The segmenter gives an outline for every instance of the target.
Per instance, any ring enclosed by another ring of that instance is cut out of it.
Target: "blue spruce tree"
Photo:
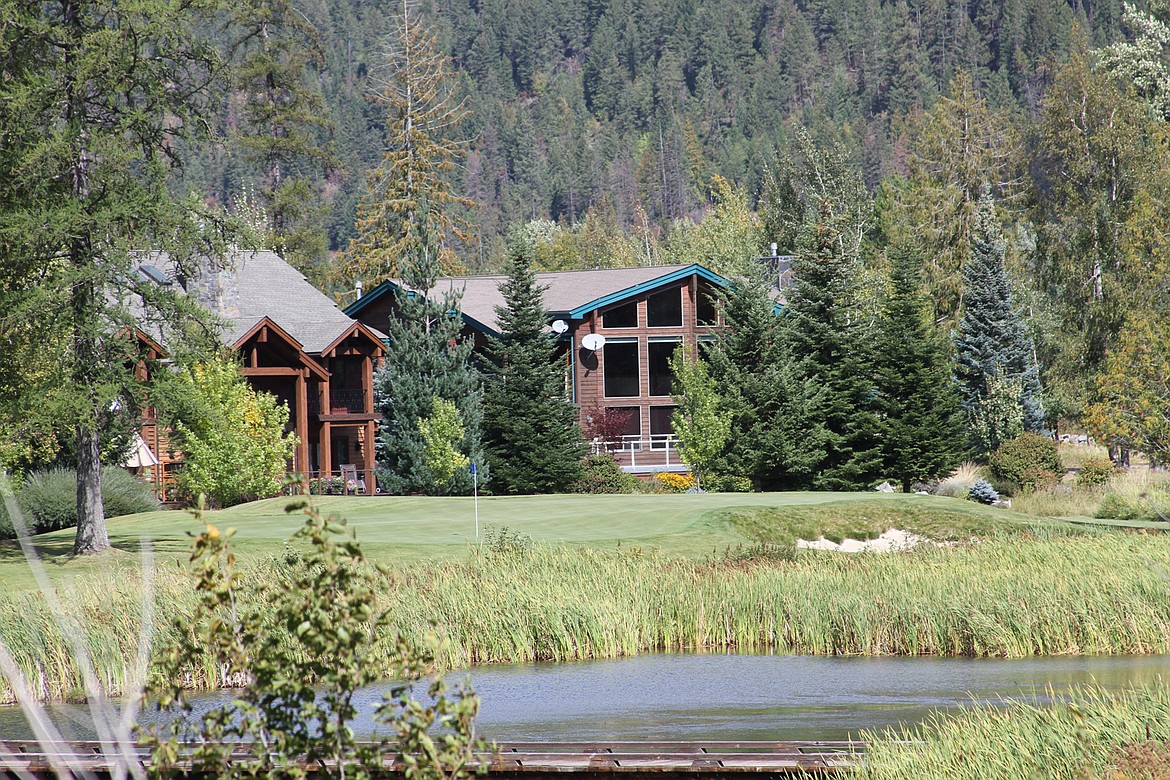
[[[432,414],[435,398],[455,403],[465,431],[459,451],[480,467],[478,478],[481,485],[489,480],[481,444],[482,396],[480,376],[471,361],[472,342],[462,339],[459,294],[448,291],[441,296],[432,295],[440,267],[439,248],[424,200],[414,241],[403,262],[402,284],[394,291],[396,312],[388,324],[389,347],[383,365],[375,376],[376,403],[383,416],[377,444],[379,483],[392,493],[471,494],[472,475],[461,469],[443,485],[436,485],[427,461],[426,448],[418,423]]]
[[[1026,327],[1021,310],[1014,303],[1004,259],[1005,245],[1000,227],[995,218],[995,205],[989,187],[985,185],[979,202],[977,215],[971,229],[971,255],[963,267],[963,292],[962,311],[956,341],[956,375],[962,407],[974,427],[973,447],[983,455],[990,454],[1006,439],[1019,432],[999,424],[995,420],[1020,419],[1024,430],[1040,431],[1044,422],[1041,388],[1033,341]],[[1019,414],[1005,415],[992,409],[1002,409],[1005,399],[1019,405]],[[1010,400],[1000,397],[1006,392],[1014,397]]]

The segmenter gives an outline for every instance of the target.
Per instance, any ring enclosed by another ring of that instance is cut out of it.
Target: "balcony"
[[[626,472],[637,474],[651,474],[662,471],[684,472],[688,469],[677,453],[677,438],[672,434],[654,434],[647,438],[636,436],[625,436],[609,441],[596,439],[591,442],[591,454],[607,453],[612,455]]]
[[[308,397],[308,413],[313,414],[361,414],[366,412],[366,392],[362,389],[339,388],[341,389],[332,389],[329,395],[329,409],[322,409],[322,398],[323,392],[310,393]]]

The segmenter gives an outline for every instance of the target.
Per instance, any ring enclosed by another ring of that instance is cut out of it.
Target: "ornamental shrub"
[[[731,475],[713,475],[706,476],[703,486],[708,492],[733,493],[745,493],[752,492],[753,488],[751,479],[745,476]]]
[[[76,475],[73,469],[58,467],[31,474],[20,492],[20,500],[31,533],[38,534],[73,527],[77,525],[76,500]],[[106,517],[112,517],[155,510],[159,505],[148,485],[122,468],[115,466],[105,466],[102,470],[102,499]]]
[[[582,476],[573,484],[573,492],[593,494],[622,494],[636,492],[639,480],[635,476],[624,471],[614,457],[608,454],[599,454],[586,457],[582,461]]]
[[[661,472],[654,477],[659,482],[666,488],[668,492],[682,493],[692,488],[695,484],[694,477],[690,474],[679,474],[668,472]]]
[[[1105,458],[1091,458],[1082,464],[1077,476],[1077,485],[1083,487],[1093,487],[1107,484],[1117,472],[1113,462]]]
[[[1046,487],[1045,482],[1056,483],[1063,471],[1056,444],[1052,439],[1032,433],[1025,433],[1005,442],[991,455],[989,463],[991,474],[1000,484],[1027,490]]]
[[[978,479],[972,485],[968,494],[968,499],[985,504],[990,505],[999,500],[999,494],[990,483],[982,479]]]

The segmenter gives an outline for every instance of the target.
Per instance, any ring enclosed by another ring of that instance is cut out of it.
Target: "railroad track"
[[[864,751],[863,744],[843,741],[607,741],[599,742],[499,742],[496,752],[482,756],[474,767],[486,766],[490,775],[517,780],[540,780],[549,776],[570,774],[581,780],[619,775],[623,780],[633,780],[641,776],[665,777],[701,775],[703,780],[750,775],[829,775],[843,773],[856,765]],[[0,742],[0,773],[7,777],[56,778],[56,770],[62,767],[79,776],[109,777],[114,766],[101,742],[72,742],[43,746],[38,742]],[[136,747],[135,759],[142,767],[149,767],[149,751]],[[388,779],[399,774],[397,766],[387,763],[382,772]]]

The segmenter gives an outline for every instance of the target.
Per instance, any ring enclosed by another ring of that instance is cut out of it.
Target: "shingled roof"
[[[650,288],[671,283],[697,273],[718,284],[727,285],[727,280],[700,266],[692,264],[550,272],[536,273],[537,284],[544,288],[543,301],[550,314],[557,317],[580,317],[593,309],[610,304]],[[499,287],[508,277],[495,275],[487,276],[445,277],[437,280],[427,297],[440,301],[445,293],[452,290],[462,293],[461,310],[464,318],[492,332],[499,332],[495,308],[504,306],[504,299]],[[383,283],[346,308],[345,313],[352,316],[381,296],[391,294],[391,290],[401,284],[397,279]]]
[[[205,264],[197,275],[186,281],[186,294],[194,297],[206,308],[218,315],[226,324],[220,338],[229,346],[234,346],[265,316],[299,342],[305,353],[321,353],[357,322],[342,312],[334,301],[311,284],[304,275],[272,251],[238,251],[232,252],[224,266]],[[142,279],[150,279],[160,284],[170,285],[176,281],[168,258],[159,252],[146,255],[138,271]],[[146,321],[140,306],[131,301],[132,310],[139,321]],[[374,331],[377,337],[383,338],[384,334]]]
[[[266,316],[299,341],[306,353],[320,353],[354,324],[354,320],[342,312],[334,301],[316,288],[297,270],[271,251],[240,252],[235,255],[235,280],[238,290],[237,310],[221,312],[230,323],[223,335],[224,341],[231,345],[252,328],[259,319]]]

